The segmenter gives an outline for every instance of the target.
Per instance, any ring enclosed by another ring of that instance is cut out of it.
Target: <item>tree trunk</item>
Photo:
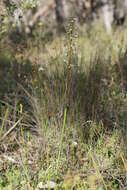
[[[111,33],[112,29],[113,18],[114,14],[113,4],[111,2],[109,3],[108,1],[106,2],[105,3],[102,7],[102,12],[104,24],[107,32],[110,33]]]
[[[123,24],[124,21],[126,16],[127,16],[127,0],[117,0],[115,7],[116,5],[115,9],[115,13],[114,16],[117,23],[117,24],[121,24],[119,25]]]
[[[56,9],[55,7],[56,14],[56,18],[58,25],[58,27],[60,31],[64,29],[63,28],[64,16],[65,16],[64,13],[63,0],[56,0]]]

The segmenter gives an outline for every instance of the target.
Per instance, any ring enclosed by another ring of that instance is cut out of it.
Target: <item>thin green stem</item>
[[[64,111],[64,117],[63,122],[62,131],[61,135],[59,148],[58,153],[58,157],[57,161],[56,170],[58,173],[58,169],[61,156],[62,148],[64,135],[66,123],[67,112],[67,108],[65,108]]]

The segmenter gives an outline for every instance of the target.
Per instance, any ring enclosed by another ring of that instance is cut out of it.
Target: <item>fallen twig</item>
[[[6,132],[0,140],[1,141],[3,141],[12,131],[13,130],[15,129],[17,125],[21,122],[22,118],[20,118],[10,129]]]

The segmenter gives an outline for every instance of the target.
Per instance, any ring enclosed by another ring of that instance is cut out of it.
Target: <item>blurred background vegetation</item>
[[[127,0],[17,0],[1,0],[0,3],[0,110],[0,190],[22,190],[26,189],[31,190],[47,189],[84,190],[122,190],[127,189],[127,152],[126,148],[127,144],[127,40],[127,23],[126,19],[127,13]]]

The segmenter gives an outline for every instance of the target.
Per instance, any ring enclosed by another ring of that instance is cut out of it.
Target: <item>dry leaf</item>
[[[73,176],[68,172],[64,179],[63,186],[66,190],[67,189],[74,187],[78,184],[79,184],[80,180],[80,176],[78,174]]]
[[[127,173],[127,161],[124,159],[122,155],[120,155],[121,158],[124,165],[125,170]]]
[[[14,163],[12,164],[16,164],[18,162],[11,157],[6,155],[3,155],[4,159],[8,161]]]
[[[64,179],[63,186],[65,189],[71,188],[73,184],[73,177],[68,173],[65,177]]]
[[[52,181],[48,181],[45,185],[43,182],[40,182],[37,186],[37,188],[42,189],[55,189],[56,187],[56,183]]]

